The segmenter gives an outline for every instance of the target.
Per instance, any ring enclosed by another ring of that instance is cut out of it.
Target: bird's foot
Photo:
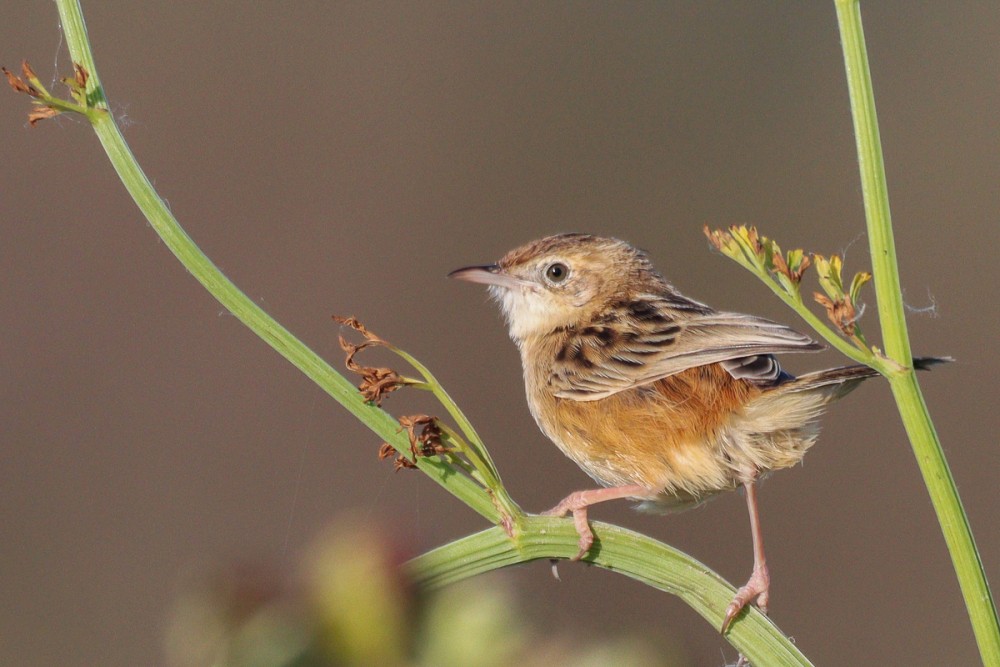
[[[572,512],[575,527],[579,536],[579,552],[570,560],[579,561],[587,554],[594,542],[594,535],[589,525],[587,508],[591,503],[586,491],[579,491],[571,494],[553,508],[540,514],[544,516],[562,517]]]
[[[638,498],[643,499],[655,497],[658,492],[639,485],[628,485],[616,487],[579,491],[572,493],[562,500],[558,505],[541,514],[547,516],[562,517],[571,512],[574,522],[579,538],[579,551],[571,560],[579,560],[583,558],[593,545],[595,539],[588,522],[587,507],[593,504],[610,500],[625,498]]]
[[[744,586],[740,588],[726,610],[721,632],[725,634],[734,619],[746,605],[755,600],[759,610],[766,615],[768,606],[770,577],[767,566],[755,567],[750,578]]]

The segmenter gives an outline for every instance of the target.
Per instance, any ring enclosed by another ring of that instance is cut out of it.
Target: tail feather
[[[809,373],[789,380],[777,386],[776,389],[783,391],[804,391],[826,387],[839,387],[839,389],[831,392],[831,398],[838,398],[852,391],[861,381],[879,375],[879,372],[865,365],[852,365]],[[917,357],[912,360],[913,368],[920,370],[928,370],[935,365],[953,362],[953,357]]]
[[[936,365],[951,363],[955,361],[954,357],[948,356],[943,357],[917,357],[913,358],[912,363],[913,367],[917,370],[929,370]]]

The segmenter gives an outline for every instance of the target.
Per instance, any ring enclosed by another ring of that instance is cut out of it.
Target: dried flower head
[[[844,295],[840,298],[832,299],[816,291],[814,295],[814,300],[825,308],[828,318],[847,338],[853,338],[857,332],[857,322],[859,315],[849,295]]]
[[[800,284],[806,271],[811,265],[811,259],[800,249],[791,250],[787,254],[787,259],[780,251],[776,243],[773,246],[775,251],[771,254],[773,269],[774,271],[784,276],[792,283],[796,285]]]
[[[442,431],[438,419],[428,415],[401,416],[398,421],[408,434],[411,452],[415,458],[419,456],[430,456],[445,453],[450,450],[442,443]]]
[[[87,82],[89,79],[89,74],[85,68],[79,63],[74,63],[74,81],[78,89],[85,90]]]
[[[74,76],[60,79],[69,89],[74,102],[55,97],[43,86],[27,61],[22,61],[22,77],[16,75],[5,68],[0,68],[6,77],[9,85],[17,92],[25,94],[33,98],[34,109],[28,115],[29,124],[34,126],[38,121],[56,116],[64,112],[80,113],[92,118],[94,107],[88,99],[86,88],[89,77],[87,70],[78,63],[74,63]]]
[[[339,336],[339,343],[341,347],[347,354],[345,361],[346,367],[350,370],[362,376],[362,382],[357,386],[365,401],[380,406],[386,395],[398,389],[406,384],[406,380],[391,368],[364,366],[358,363],[355,359],[356,354],[369,347],[378,346],[389,346],[387,342],[371,332],[354,317],[342,317],[334,315],[332,319],[341,324],[350,327],[361,334],[366,338],[365,342],[358,344],[349,343],[343,336]]]
[[[38,79],[34,75],[34,73],[27,61],[22,62],[22,70],[24,74],[24,78],[19,77],[5,67],[0,68],[6,76],[8,83],[14,91],[21,93],[26,94],[34,98],[42,98],[42,93],[30,83],[34,79]]]
[[[397,453],[394,447],[388,443],[383,443],[380,448],[378,454],[378,460],[385,460],[395,456],[393,464],[394,471],[398,471],[405,468],[412,469],[417,467],[414,463],[401,454]]]

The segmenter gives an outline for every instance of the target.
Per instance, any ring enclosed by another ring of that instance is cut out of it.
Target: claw
[[[725,617],[721,629],[721,633],[725,634],[735,618],[750,601],[756,600],[758,609],[766,615],[769,597],[769,574],[766,565],[755,569],[747,583],[739,589],[725,612]]]
[[[592,547],[594,540],[594,536],[592,531],[589,526],[586,507],[573,511],[574,523],[579,536],[578,544],[579,552],[570,560],[577,561],[582,559]]]
[[[580,506],[581,499],[575,494],[571,494],[558,505],[550,510],[540,513],[544,516],[564,517],[568,512],[572,514],[575,527],[579,536],[579,552],[569,560],[579,561],[587,554],[594,542],[594,536],[588,521],[587,505]]]
[[[544,516],[562,517],[572,512],[575,527],[579,536],[579,552],[570,560],[577,561],[582,559],[592,547],[594,540],[594,536],[589,526],[587,515],[587,506],[600,502],[628,497],[647,498],[657,495],[646,488],[636,485],[574,492],[565,498],[553,508],[540,514]]]

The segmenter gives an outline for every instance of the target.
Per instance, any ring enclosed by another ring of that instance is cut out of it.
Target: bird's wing
[[[737,313],[680,311],[668,300],[644,299],[623,304],[612,314],[571,332],[557,352],[549,379],[549,385],[556,396],[577,401],[597,400],[627,389],[648,384],[691,368],[720,362],[732,376],[759,383],[773,382],[781,375],[781,368],[771,354],[821,350],[824,346],[786,326],[761,318]]]

